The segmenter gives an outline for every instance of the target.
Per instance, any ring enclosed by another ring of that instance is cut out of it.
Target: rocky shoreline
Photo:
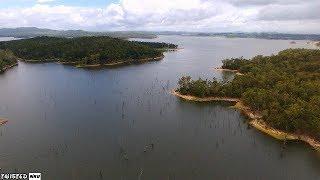
[[[237,70],[226,69],[220,68],[212,68],[216,71],[225,72],[233,72],[237,74],[235,75],[243,75],[245,74],[241,73]]]
[[[18,64],[19,63],[14,63],[16,64],[13,64],[9,66],[7,66],[2,69],[0,69],[0,73],[2,73],[13,67],[17,66]]]
[[[253,111],[248,107],[243,104],[240,99],[224,97],[208,97],[202,98],[189,95],[183,95],[178,92],[174,90],[173,90],[169,92],[171,93],[171,94],[176,96],[185,100],[192,101],[202,102],[217,101],[232,102],[236,102],[236,103],[233,107],[239,110],[248,117],[250,118],[249,124],[253,127],[262,132],[274,138],[282,141],[293,140],[305,142],[315,149],[315,150],[320,151],[320,142],[313,138],[307,135],[299,134],[295,133],[291,133],[276,129],[267,124],[262,118],[262,116],[259,112]]]

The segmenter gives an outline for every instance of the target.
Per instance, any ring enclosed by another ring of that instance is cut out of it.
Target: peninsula
[[[91,37],[64,38],[54,37],[45,37],[37,37],[28,39],[24,39],[12,41],[0,42],[0,49],[7,49],[13,52],[15,56],[26,62],[40,63],[43,62],[58,62],[62,64],[67,64],[79,67],[95,67],[117,65],[131,63],[137,63],[149,61],[161,60],[163,57],[163,52],[167,50],[177,48],[177,45],[164,43],[148,42],[138,42],[128,41],[123,39],[113,38],[105,36]]]
[[[179,81],[179,86],[172,94],[187,100],[206,101],[229,101],[236,102],[235,107],[239,109],[243,112],[251,119],[250,124],[259,130],[271,136],[280,140],[300,140],[309,144],[317,150],[320,150],[320,54],[320,50],[302,49],[288,49],[271,56],[256,56],[250,60],[242,58],[234,58],[224,60],[221,69],[226,69],[233,70],[243,75],[236,75],[232,81],[228,82],[220,82],[215,79],[211,80],[202,80],[204,79],[192,80],[190,76],[182,77]]]
[[[18,65],[17,60],[17,59],[11,51],[7,50],[0,50],[0,73],[4,72],[8,69],[14,66]]]

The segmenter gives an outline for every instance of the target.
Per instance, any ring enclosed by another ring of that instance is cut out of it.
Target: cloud
[[[186,31],[209,31],[213,32],[230,31],[273,31],[299,33],[316,33],[320,32],[320,14],[318,11],[320,4],[317,0],[230,0],[147,0],[121,0],[117,3],[110,4],[105,7],[96,8],[90,7],[82,7],[58,5],[50,5],[44,3],[52,0],[38,0],[38,4],[31,7],[23,8],[6,8],[0,9],[0,27],[33,26],[58,29],[70,29],[103,30],[163,30]]]
[[[254,6],[267,5],[279,2],[276,0],[226,0],[230,3],[236,6]]]
[[[46,3],[53,2],[55,0],[37,0],[37,3]]]
[[[300,4],[280,5],[269,5],[265,7],[261,10],[259,14],[258,19],[263,20],[279,20],[283,21],[288,20],[305,20],[320,19],[320,12],[319,14],[320,8],[320,1],[318,2],[306,3]]]
[[[225,0],[228,2],[236,6],[256,6],[273,5],[282,5],[298,4],[311,3],[315,3],[319,1],[317,0]]]

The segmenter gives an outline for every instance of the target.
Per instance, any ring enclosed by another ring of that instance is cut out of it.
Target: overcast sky
[[[320,34],[320,0],[108,0],[19,0],[0,0],[0,27],[25,27],[30,26],[43,28],[62,29],[78,29],[98,31],[127,30],[137,30],[160,31],[166,30],[173,31],[225,32],[233,32],[237,31],[246,32],[277,32],[300,33],[313,33]]]

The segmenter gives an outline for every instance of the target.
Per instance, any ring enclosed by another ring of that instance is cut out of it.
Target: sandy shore
[[[245,74],[241,73],[237,70],[226,69],[220,68],[212,68],[216,71],[225,72],[233,72],[237,74],[238,75],[243,75]]]
[[[314,148],[315,150],[320,151],[320,142],[309,136],[301,134],[288,133],[280,130],[275,129],[267,125],[263,120],[254,119],[249,122],[250,126],[251,125],[262,132],[263,132],[279,140],[295,140],[304,142],[308,144]]]
[[[240,110],[252,120],[248,123],[260,131],[269,135],[274,138],[278,139],[279,140],[296,140],[304,142],[308,144],[314,148],[315,150],[320,151],[320,142],[313,138],[307,135],[286,132],[272,127],[265,122],[259,112],[254,112],[248,107],[247,107],[240,102],[242,101],[239,101],[234,107]]]
[[[19,59],[21,61],[28,63],[46,63],[53,62],[64,65],[72,65],[78,68],[95,68],[106,67],[122,65],[138,62],[136,63],[142,63],[152,61],[158,61],[163,59],[164,57],[164,55],[161,56],[149,58],[139,59],[121,60],[115,62],[104,64],[97,64],[81,65],[77,65],[80,63],[76,61],[65,62],[67,61],[61,61],[57,59],[48,59],[41,61],[37,60],[33,60]]]
[[[23,59],[20,58],[19,61],[22,61],[28,63],[47,63],[51,62],[55,62],[59,61],[55,59],[47,59],[41,60],[37,60],[29,59],[31,60]]]
[[[253,111],[248,107],[243,104],[240,100],[235,98],[219,97],[209,97],[201,98],[193,96],[187,95],[182,95],[174,90],[173,90],[169,92],[176,96],[189,101],[205,102],[212,101],[237,102],[235,106],[232,106],[237,109],[238,109],[243,113],[250,118],[249,124],[253,127],[262,132],[276,139],[284,141],[285,140],[295,140],[304,142],[308,144],[314,148],[315,150],[320,151],[320,142],[313,138],[307,135],[293,133],[289,133],[281,130],[276,129],[267,124],[262,118],[262,115],[258,112]]]
[[[60,61],[55,62],[58,64],[65,65],[75,65],[79,62],[70,62]]]
[[[137,59],[134,59],[123,61],[114,62],[105,64],[100,64],[84,65],[76,65],[77,68],[92,68],[105,67],[116,66],[128,64],[133,63],[143,63],[153,61],[158,61],[163,59],[164,58],[163,54],[162,56],[160,56],[152,58]]]
[[[166,48],[162,49],[159,50],[161,50],[170,52],[171,51],[178,51],[183,49],[185,48]]]
[[[209,97],[201,98],[189,95],[183,95],[179,93],[174,90],[171,90],[170,93],[183,99],[190,101],[204,102],[217,101],[234,102],[239,102],[240,100],[235,98],[221,97]]]

